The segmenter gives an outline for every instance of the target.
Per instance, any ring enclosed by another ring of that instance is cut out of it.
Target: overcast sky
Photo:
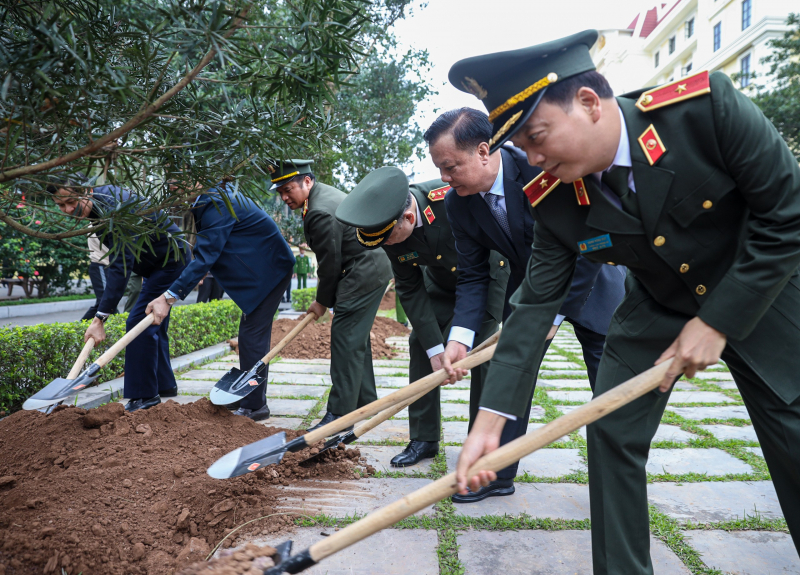
[[[433,66],[429,80],[439,94],[419,106],[418,122],[424,129],[444,110],[465,106],[486,110],[479,100],[452,87],[447,80],[448,71],[456,61],[470,56],[525,47],[555,39],[587,29],[625,28],[638,12],[656,5],[653,0],[430,0],[428,6],[402,21],[396,27],[396,37],[405,46],[428,49]],[[423,181],[440,176],[428,157],[405,168],[408,173],[413,172],[413,181]]]

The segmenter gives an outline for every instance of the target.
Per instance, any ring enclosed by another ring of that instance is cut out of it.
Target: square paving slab
[[[179,394],[183,394],[185,393],[202,395],[207,394],[214,388],[216,381],[190,380],[176,379]]]
[[[583,388],[591,390],[589,379],[557,379],[537,378],[537,386],[560,388]]]
[[[441,403],[440,407],[441,411],[441,417],[443,418],[460,417],[465,419],[469,419],[469,404],[447,403]]]
[[[441,401],[449,402],[456,401],[470,401],[470,390],[452,389],[448,386],[446,387],[442,387],[440,393]]]
[[[277,399],[273,399],[268,402],[272,414],[280,416],[296,416],[305,417],[311,409],[315,406],[317,402],[313,400],[299,400]]]
[[[353,443],[358,444],[374,441],[376,442],[385,441],[391,441],[405,444],[410,440],[408,422],[403,420],[394,420],[390,419],[380,424]]]
[[[763,458],[764,457],[763,450],[761,447],[745,447],[744,449],[750,452]]]
[[[452,421],[447,422],[443,422],[442,425],[444,436],[444,441],[450,443],[463,443],[466,439],[468,431],[468,422]],[[544,423],[528,423],[526,434],[545,425],[543,424]],[[569,438],[565,436],[556,441],[560,442],[567,441]]]
[[[784,533],[757,531],[738,531],[730,532],[719,530],[692,530],[683,532],[689,544],[699,552],[702,560],[708,567],[717,569],[731,575],[800,575],[800,561],[790,535]]]
[[[390,464],[391,459],[402,452],[404,448],[399,446],[375,446],[359,445],[357,446],[368,465],[372,465],[377,471],[386,472],[398,472],[408,474],[412,474],[416,472],[429,473],[433,462],[433,458],[424,459],[412,466],[406,467],[392,467]]]
[[[522,458],[519,463],[518,474],[528,473],[535,476],[553,478],[571,474],[576,471],[586,470],[586,465],[581,458],[578,449],[541,449]],[[461,447],[446,446],[445,452],[449,472],[455,470]]]
[[[539,376],[548,377],[578,376],[584,378],[588,377],[586,370],[572,370],[568,369],[558,370],[551,370],[543,369],[539,371]]]
[[[404,387],[410,383],[408,377],[375,376],[376,387],[393,388],[397,388]]]
[[[741,474],[752,473],[752,468],[745,462],[732,456],[723,450],[712,448],[705,449],[699,448],[687,448],[683,449],[651,449],[646,467],[647,474],[660,474],[667,473],[676,475],[690,473],[706,474],[710,476],[717,476],[729,474]]]
[[[275,427],[294,430],[303,428],[302,424],[304,420],[302,418],[280,417],[275,417],[273,416],[267,419],[257,422],[267,427]]]
[[[329,387],[321,386],[281,384],[271,384],[267,386],[267,397],[288,397],[309,396],[317,398],[321,398]]]
[[[557,362],[551,361],[547,358],[545,358],[540,367],[542,369],[550,369],[554,370],[565,369],[581,369],[581,366],[576,363],[566,360]]]
[[[710,433],[720,440],[736,440],[752,442],[758,442],[758,440],[753,426],[745,426],[741,427],[716,424],[718,425],[699,425],[698,427],[702,428]]]
[[[715,521],[726,521],[758,514],[765,518],[773,519],[783,516],[772,481],[737,482],[710,482],[682,483],[656,482],[648,485],[648,500],[662,512],[680,521],[704,522]]]
[[[469,517],[498,516],[508,515],[513,516],[524,514],[534,518],[546,518],[576,520],[590,519],[589,495],[588,486],[575,484],[522,483],[516,482],[515,487],[516,491],[512,496],[491,497],[479,502],[467,504],[455,504],[455,514]]]
[[[469,530],[458,534],[459,558],[464,563],[466,575],[592,575],[590,531],[559,531],[529,530],[510,532],[484,531]],[[654,570],[659,575],[689,575],[690,571],[682,563],[662,542],[651,536],[651,554]]]
[[[692,439],[698,439],[698,435],[684,431],[680,427],[672,425],[660,424],[652,441],[652,442],[667,441],[687,443]],[[586,427],[584,427],[579,430],[579,434],[586,440]]]
[[[682,417],[693,420],[714,419],[749,419],[750,417],[745,406],[730,406],[708,407],[670,407],[667,409]]]

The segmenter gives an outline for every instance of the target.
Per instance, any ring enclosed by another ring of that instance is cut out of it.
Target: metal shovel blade
[[[226,373],[215,385],[210,394],[210,401],[216,405],[228,405],[236,402],[247,396],[265,381],[265,377],[258,374],[258,364],[254,368],[246,372],[234,367]]]
[[[207,471],[208,475],[216,479],[225,479],[243,475],[269,465],[279,463],[286,452],[286,435],[284,431],[274,435],[236,449],[223,456],[211,465]]]
[[[98,376],[100,368],[94,363],[77,377],[75,379],[57,378],[26,400],[23,404],[23,410],[34,410],[43,408],[65,400],[76,395],[83,389],[90,385]]]

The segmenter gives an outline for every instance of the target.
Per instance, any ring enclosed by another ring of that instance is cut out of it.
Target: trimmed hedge
[[[299,289],[292,290],[292,307],[294,310],[303,312],[307,311],[309,306],[315,301],[317,289],[316,287],[311,287],[313,288]]]
[[[58,377],[66,377],[83,346],[83,336],[89,321],[78,321],[66,323],[45,324],[0,329],[0,408],[0,412],[17,411],[28,397]],[[181,306],[172,309],[169,330],[171,356],[175,357],[217,344],[237,335],[241,311],[232,300],[219,300],[206,303]],[[105,326],[107,339],[94,349],[86,365],[95,360],[124,334],[127,314],[118,314],[110,317]],[[119,377],[124,371],[124,350],[102,370],[97,382],[101,383]]]

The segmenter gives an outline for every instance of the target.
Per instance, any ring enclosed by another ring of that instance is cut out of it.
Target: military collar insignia
[[[651,166],[660,160],[660,159],[667,151],[653,124],[650,124],[646,130],[638,137],[638,141]]]
[[[427,196],[430,201],[439,201],[444,199],[446,193],[451,187],[447,185],[430,191]]]
[[[523,188],[524,192],[528,199],[532,207],[535,207],[561,183],[561,180],[551,174],[543,171]],[[590,202],[583,179],[579,178],[573,182],[573,186],[576,196],[578,204],[582,206],[589,206]]]
[[[432,224],[435,219],[435,216],[430,206],[427,206],[423,212],[428,222],[428,224]]]
[[[572,183],[574,187],[578,204],[582,206],[590,205],[590,202],[583,179],[579,178]]]
[[[304,220],[308,211],[308,200],[307,198],[304,202],[304,205],[302,213],[302,219]]]
[[[398,256],[398,260],[400,263],[404,263],[413,259],[415,259],[419,257],[419,256],[418,252],[414,251],[404,255]]]
[[[642,111],[647,112],[705,94],[710,93],[710,84],[708,71],[704,71],[644,92],[640,96],[636,103],[636,107]]]

